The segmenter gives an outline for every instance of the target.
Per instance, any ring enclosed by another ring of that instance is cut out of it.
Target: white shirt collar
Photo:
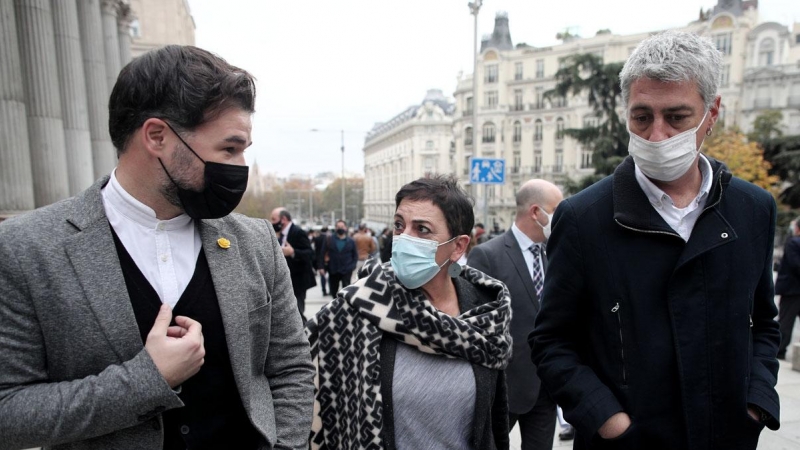
[[[162,221],[157,218],[154,210],[129,194],[120,184],[116,178],[114,169],[110,176],[109,182],[104,189],[104,193],[109,206],[113,207],[117,212],[128,220],[150,229],[154,229],[161,223],[164,230],[172,230],[185,227],[193,220],[186,214],[182,214],[174,218]]]
[[[650,179],[645,176],[638,166],[635,165],[635,178],[653,206],[660,207],[666,201],[673,205],[672,199],[662,190],[655,185]],[[710,163],[704,155],[700,153],[699,164],[699,168],[701,172],[702,179],[700,189],[694,201],[698,204],[703,201],[705,197],[710,191],[712,184],[712,169]]]
[[[519,245],[523,252],[529,249],[534,242],[524,233],[519,229],[515,221],[512,225],[511,229]]]

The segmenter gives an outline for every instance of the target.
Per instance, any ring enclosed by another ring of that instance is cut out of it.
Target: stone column
[[[35,203],[37,207],[46,205],[65,198],[69,196],[63,124],[61,114],[61,104],[52,11],[49,0],[15,0],[15,11],[18,27],[18,35],[25,96],[27,101],[28,125]]]
[[[108,93],[109,95],[114,86],[121,67],[121,63],[118,26],[117,21],[119,0],[101,0],[102,21],[102,25],[105,60]]]
[[[24,90],[21,71],[17,32],[13,2],[0,1],[0,212],[13,212],[34,209],[34,197],[27,118]]]
[[[54,30],[56,39],[56,52],[60,85],[61,101],[67,164],[67,168],[70,195],[75,195],[89,187],[94,180],[91,139],[89,127],[87,96],[79,29],[77,5],[75,1],[52,0]]]
[[[118,21],[118,36],[121,68],[127,65],[132,60],[131,45],[132,41],[131,34],[131,24],[135,18],[129,5],[123,3],[120,5]]]
[[[82,54],[83,58],[89,118],[89,126],[92,144],[94,179],[109,174],[116,164],[116,155],[108,131],[108,112],[109,88],[107,84],[102,23],[99,0],[79,0],[78,5]]]

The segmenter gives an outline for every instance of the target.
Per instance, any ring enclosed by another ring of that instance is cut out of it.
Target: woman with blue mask
[[[510,356],[510,296],[504,284],[474,269],[456,263],[467,248],[474,219],[472,202],[453,176],[430,176],[407,184],[397,193],[391,261],[381,264],[374,258],[367,261],[357,282],[343,290],[306,325],[312,348],[312,357],[317,368],[315,410],[310,444],[312,448],[446,449],[505,449],[509,448],[507,403],[504,372]]]

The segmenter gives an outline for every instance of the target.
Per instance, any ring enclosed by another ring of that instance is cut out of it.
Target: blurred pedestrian
[[[319,275],[320,285],[322,290],[323,296],[328,296],[328,278],[327,274],[328,270],[327,265],[324,260],[325,249],[328,239],[330,239],[330,234],[327,226],[323,226],[313,241],[315,252],[316,270]]]
[[[318,375],[317,393],[311,439],[311,448],[440,449],[509,449],[507,406],[504,369],[510,355],[510,300],[508,291],[503,284],[474,269],[463,270],[455,262],[466,249],[473,221],[472,202],[452,176],[433,176],[406,184],[397,194],[393,246],[391,262],[379,265],[375,258],[369,259],[362,278],[342,292],[306,324]]]
[[[355,243],[352,238],[347,235],[347,223],[340,219],[335,226],[335,235],[330,237],[324,247],[323,262],[328,268],[326,270],[329,280],[329,292],[333,297],[340,289],[350,285],[353,272],[355,270],[358,260],[358,254]]]
[[[307,234],[298,226],[293,224],[291,214],[283,207],[278,207],[271,212],[271,221],[290,271],[293,290],[301,317],[304,313],[307,290],[316,285],[315,275],[313,265],[315,254]]]
[[[786,359],[787,349],[792,339],[792,334],[796,319],[800,314],[800,224],[799,219],[792,222],[792,236],[785,245],[775,285],[776,294],[780,295],[779,312],[779,319],[781,339],[777,354],[778,359]]]
[[[548,245],[549,264],[544,284],[543,303],[530,339],[533,359],[541,380],[576,430],[574,449],[755,449],[763,427],[779,428],[779,399],[775,387],[779,365],[776,356],[780,338],[774,301],[772,262],[776,215],[775,201],[767,191],[733,176],[724,164],[698,152],[719,117],[721,101],[718,88],[723,57],[711,41],[691,33],[670,31],[645,38],[629,56],[619,76],[630,138],[627,157],[610,176],[562,202],[556,212]]]

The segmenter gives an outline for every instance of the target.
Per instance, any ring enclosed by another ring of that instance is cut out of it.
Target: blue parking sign
[[[470,158],[470,182],[477,184],[505,184],[505,160],[494,158]]]

